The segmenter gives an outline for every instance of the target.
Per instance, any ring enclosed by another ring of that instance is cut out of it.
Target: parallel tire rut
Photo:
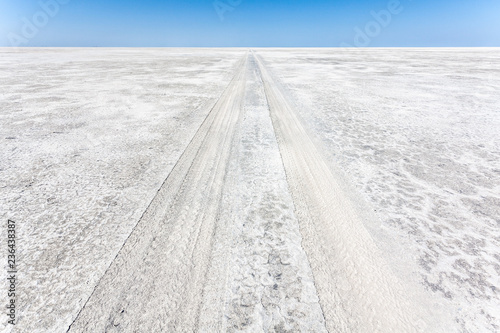
[[[403,287],[385,262],[353,206],[349,201],[332,172],[308,135],[300,121],[264,65],[262,60],[257,57],[267,97],[273,124],[278,141],[290,189],[294,202],[296,215],[299,220],[303,241],[303,245],[311,264],[322,309],[324,313],[328,330],[332,332],[413,332],[421,330],[421,325],[411,305],[407,302]]]
[[[240,116],[244,92],[246,56],[240,65],[235,76],[205,120],[134,230],[101,280],[91,297],[68,330],[72,332],[134,331],[182,331],[192,329],[196,324],[197,310],[200,305],[208,259],[210,255],[211,239],[217,218],[223,180],[236,125]]]

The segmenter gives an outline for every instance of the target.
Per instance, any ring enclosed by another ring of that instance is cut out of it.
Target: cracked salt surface
[[[302,331],[326,332],[323,316],[319,303],[307,257],[301,246],[301,237],[297,220],[293,212],[293,202],[289,193],[285,174],[271,121],[264,91],[254,59],[250,62],[243,118],[239,135],[237,169],[227,175],[238,179],[238,185],[229,189],[229,196],[236,202],[233,231],[233,240],[231,246],[232,267],[228,283],[228,310],[226,314],[228,331],[242,330],[250,332],[263,331],[275,332]]]
[[[203,50],[63,49],[33,49],[17,51],[0,49],[1,96],[0,130],[2,141],[0,156],[1,219],[14,219],[18,226],[19,294],[18,323],[15,332],[65,332],[81,308],[176,162],[214,103],[233,75],[234,67],[244,52],[239,50],[216,51],[207,56]],[[2,268],[0,289],[5,291],[6,271]],[[13,328],[0,320],[0,331],[9,331]],[[5,251],[1,251],[2,266],[5,262]],[[199,70],[185,73],[186,68]],[[0,228],[3,236],[6,228]]]
[[[494,332],[499,330],[500,236],[498,231],[500,198],[499,101],[496,92],[500,90],[498,49],[372,49],[368,50],[314,49],[258,49],[253,54],[241,49],[32,49],[18,51],[0,48],[0,100],[3,111],[0,115],[0,182],[2,219],[15,219],[18,226],[19,292],[18,324],[14,330],[1,321],[1,332],[66,332],[101,331],[271,331],[427,331]]]
[[[366,220],[365,225],[403,280],[415,280],[426,288],[436,307],[450,310],[458,325],[449,331],[476,332],[496,332],[500,330],[500,231],[500,131],[500,100],[498,96],[500,89],[500,49],[447,49],[279,50],[259,51],[271,70],[287,88],[288,96],[315,137],[323,145],[332,165],[337,165],[345,175],[346,180],[368,203],[379,218]]]

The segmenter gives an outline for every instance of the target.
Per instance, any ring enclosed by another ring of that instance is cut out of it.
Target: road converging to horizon
[[[126,330],[167,331],[220,331],[236,329],[260,330],[262,324],[276,331],[393,331],[398,332],[425,331],[425,323],[419,320],[419,310],[404,297],[412,291],[400,284],[387,265],[363,225],[360,217],[304,129],[262,62],[252,53],[243,56],[232,80],[210,112],[105,274],[71,327],[69,332]],[[235,192],[236,180],[241,180],[248,190]],[[288,185],[275,188],[277,181]],[[250,169],[243,167],[253,163],[257,164]],[[248,214],[238,214],[244,208]]]
[[[487,124],[500,122],[495,108],[499,102],[492,96],[500,80],[490,77],[475,97],[460,93],[464,79],[437,73],[435,82],[426,78],[438,62],[447,74],[462,68],[447,51],[345,50],[263,49],[193,50],[181,49],[140,51],[127,49],[105,50],[79,50],[35,49],[21,55],[20,67],[2,96],[6,107],[16,111],[3,116],[12,124],[3,157],[5,203],[19,227],[20,275],[19,323],[11,332],[424,332],[440,332],[495,329],[500,317],[495,317],[498,278],[494,272],[499,239],[494,219],[498,218],[498,137],[489,132]],[[435,97],[452,90],[459,97],[448,109]],[[22,83],[32,67],[45,68],[32,82]],[[473,82],[484,73],[469,71],[459,74]],[[393,84],[392,95],[384,95],[378,87]],[[483,51],[484,59],[499,57],[498,53]],[[397,69],[385,60],[389,55],[399,62]],[[413,66],[427,61],[428,69]],[[464,58],[478,55],[463,50]],[[447,86],[438,81],[454,82]]]

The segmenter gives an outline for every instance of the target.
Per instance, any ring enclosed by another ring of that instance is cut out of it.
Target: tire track
[[[209,268],[208,274],[215,281],[208,283],[204,295],[207,301],[202,312],[198,332],[326,332],[325,325],[307,258],[302,248],[298,222],[293,213],[293,203],[287,187],[286,178],[270,117],[264,90],[255,60],[250,56],[247,67],[244,114],[234,146],[224,190],[225,199],[220,220],[217,225],[214,248],[219,250],[210,263],[220,263]]]
[[[225,174],[235,130],[239,121],[244,93],[247,55],[240,64],[235,76],[207,117],[151,203],[89,299],[68,330],[69,332],[136,331],[192,331],[197,322],[205,280],[205,274],[209,263],[215,225],[217,222]]]
[[[266,69],[261,59],[257,57],[273,123],[295,208],[295,212],[300,224],[303,240],[303,246],[310,261],[321,305],[329,332],[416,332],[425,330],[415,307],[407,298],[403,287],[382,258],[377,247],[362,223],[360,216],[342,190],[335,177],[309,137],[295,113]]]

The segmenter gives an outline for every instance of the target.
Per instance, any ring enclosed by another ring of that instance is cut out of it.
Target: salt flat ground
[[[0,197],[2,221],[16,220],[18,239],[17,326],[8,325],[4,316],[0,328],[4,332],[222,332],[494,332],[500,330],[500,97],[500,49],[28,49],[0,49],[0,141]],[[1,270],[2,299],[6,298],[6,269]],[[4,268],[6,251],[1,251]]]

